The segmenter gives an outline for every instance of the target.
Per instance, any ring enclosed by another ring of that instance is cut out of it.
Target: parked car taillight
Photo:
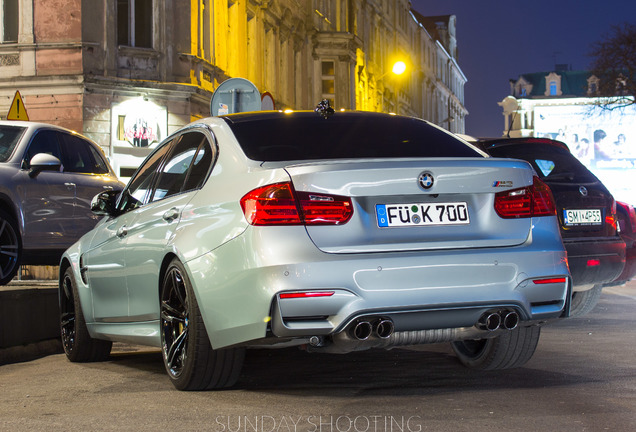
[[[548,216],[556,214],[556,206],[551,192],[548,186],[537,177],[535,176],[533,180],[533,185],[526,187],[504,192],[500,192],[495,195],[495,210],[500,217],[505,218],[522,218],[540,216]]]
[[[261,187],[253,190],[244,196],[240,201],[241,206],[248,222],[253,225],[337,225],[347,223],[353,214],[351,198],[333,195],[309,192],[296,192],[290,182],[285,182]]]
[[[612,198],[611,210],[611,214],[605,216],[605,223],[613,228],[613,233],[611,234],[616,234],[617,230],[617,214],[616,201]]]

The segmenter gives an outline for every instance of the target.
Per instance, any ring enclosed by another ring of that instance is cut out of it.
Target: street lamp
[[[390,73],[392,73],[396,76],[402,75],[406,70],[406,63],[400,60],[399,60],[394,63],[390,71],[382,75],[378,80],[379,81]],[[399,84],[400,83],[396,82],[395,87],[395,113],[398,114],[399,112],[400,95],[399,94]]]
[[[396,75],[400,75],[406,71],[406,64],[402,61],[398,61],[393,65],[392,72]]]
[[[403,74],[406,70],[406,64],[402,61],[398,61],[393,64],[393,65],[391,70],[385,73],[376,80],[382,80],[387,74],[392,73],[395,75],[399,75]]]

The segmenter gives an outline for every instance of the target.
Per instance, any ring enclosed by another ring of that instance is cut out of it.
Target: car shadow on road
[[[271,350],[248,350],[242,374],[235,388],[280,393],[296,393],[311,389],[312,394],[348,397],[356,395],[428,395],[492,389],[527,388],[540,388],[566,385],[588,380],[584,377],[552,372],[532,368],[532,362],[524,367],[510,370],[490,371],[469,370],[460,364],[448,344],[425,347],[421,349],[372,350],[341,355],[331,354],[309,353],[295,349]]]
[[[296,348],[274,349],[247,349],[243,370],[237,384],[228,390],[256,391],[278,394],[304,394],[309,390],[316,396],[346,397],[357,396],[430,395],[476,391],[562,386],[591,381],[588,377],[533,368],[533,360],[521,368],[507,370],[489,371],[470,370],[460,364],[448,344],[422,346],[414,349],[371,350],[340,355],[336,354],[310,353]],[[109,367],[126,367],[145,374],[166,375],[160,352],[153,349],[123,349],[119,346],[111,356]]]

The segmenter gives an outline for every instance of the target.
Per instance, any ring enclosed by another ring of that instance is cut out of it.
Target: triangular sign
[[[16,91],[13,101],[11,105],[7,116],[7,120],[20,120],[27,121],[29,120],[28,115],[20,94],[19,91]]]

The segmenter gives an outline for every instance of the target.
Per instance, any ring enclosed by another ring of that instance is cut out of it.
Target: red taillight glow
[[[561,283],[565,283],[567,278],[563,277],[558,277],[556,278],[537,279],[533,280],[534,285],[535,284],[542,284]]]
[[[303,298],[328,297],[334,295],[335,291],[304,291],[306,292],[300,292],[282,293],[278,296],[282,299]]]
[[[346,197],[318,193],[302,192],[296,192],[290,183],[279,183],[258,188],[245,195],[240,201],[241,206],[248,222],[253,225],[335,225],[347,223],[353,214],[353,207],[350,198]]]
[[[533,180],[533,185],[527,187],[504,192],[500,192],[495,195],[495,210],[500,217],[505,218],[523,218],[539,216],[548,216],[556,214],[556,206],[551,192],[548,186],[535,176]]]
[[[601,264],[600,260],[598,259],[588,259],[587,262],[587,266],[589,267],[593,267],[600,266]]]

